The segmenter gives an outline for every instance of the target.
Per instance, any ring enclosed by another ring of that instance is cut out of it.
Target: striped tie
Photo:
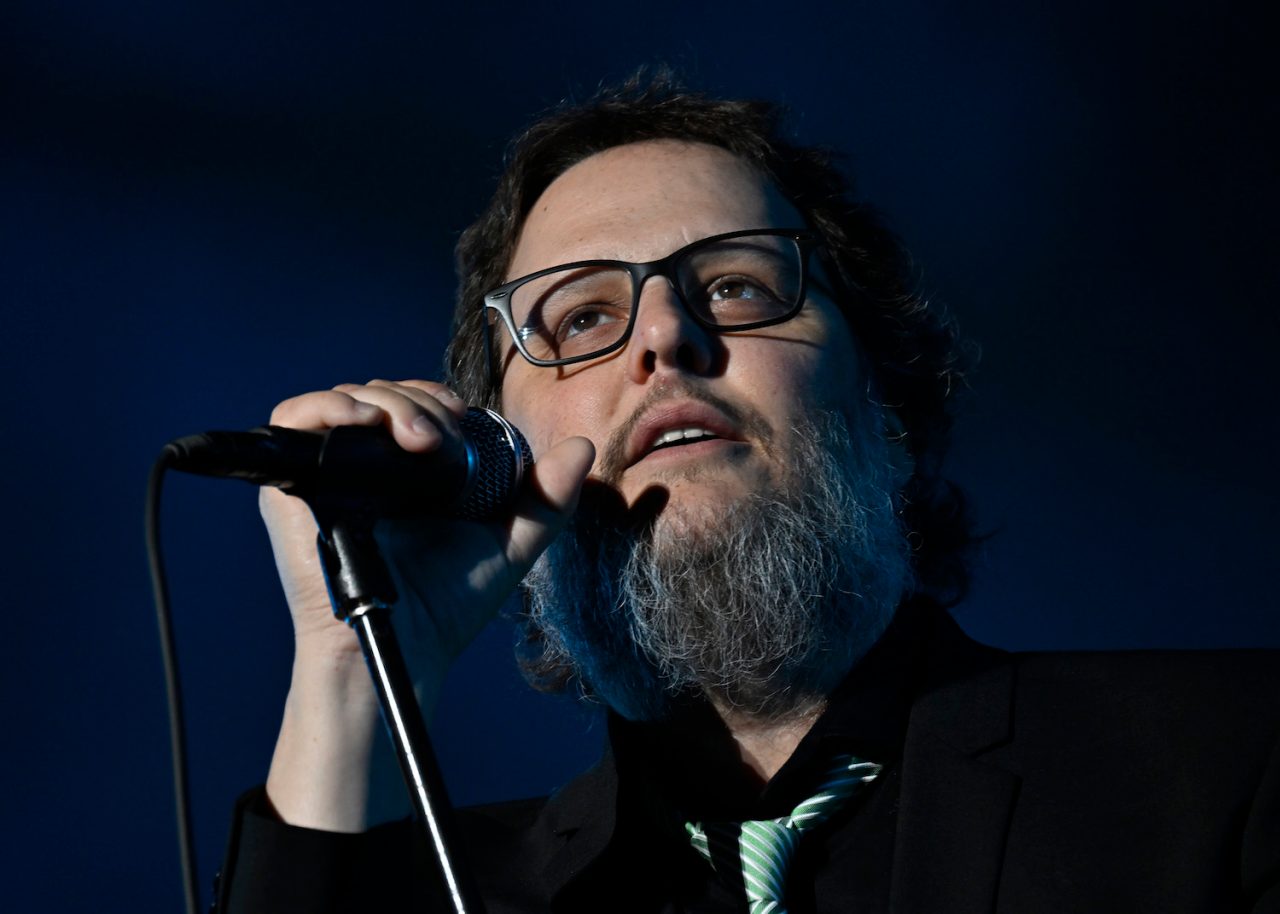
[[[846,803],[862,785],[869,783],[880,773],[881,766],[844,754],[836,758],[826,773],[817,793],[797,806],[790,816],[772,820],[750,821],[734,824],[690,822],[686,824],[692,846],[714,867],[716,860],[739,858],[750,914],[785,914],[784,899],[786,875],[802,833],[828,819]]]

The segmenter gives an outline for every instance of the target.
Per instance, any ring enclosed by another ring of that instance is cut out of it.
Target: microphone
[[[421,455],[402,450],[385,427],[339,426],[319,433],[266,425],[245,431],[213,431],[174,439],[162,451],[172,468],[200,475],[236,478],[258,485],[270,485],[300,497],[316,495],[369,503],[378,513],[400,516],[422,514],[477,520],[499,517],[512,501],[534,459],[523,435],[495,411],[473,407],[459,421],[465,453],[460,457],[438,451]]]

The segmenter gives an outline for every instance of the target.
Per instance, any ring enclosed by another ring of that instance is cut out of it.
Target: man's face
[[[714,518],[718,510],[749,493],[766,489],[796,469],[790,462],[794,418],[817,409],[839,409],[854,423],[863,418],[856,395],[862,373],[851,333],[833,303],[811,288],[802,312],[786,323],[753,331],[719,334],[703,329],[687,313],[667,281],[655,277],[643,288],[631,338],[621,350],[596,360],[554,368],[532,366],[516,354],[507,363],[503,387],[503,412],[527,435],[536,455],[573,434],[592,439],[598,453],[592,473],[616,488],[630,507],[647,490],[658,486],[668,494],[664,519]],[[653,141],[612,148],[578,163],[552,183],[528,214],[506,278],[573,261],[598,258],[644,262],[658,259],[695,240],[740,229],[804,227],[800,215],[765,179],[727,151],[707,145],[668,141]],[[665,431],[709,426],[719,437],[654,450],[651,446]]]

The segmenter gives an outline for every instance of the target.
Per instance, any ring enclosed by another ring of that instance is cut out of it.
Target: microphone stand
[[[311,507],[320,528],[318,546],[335,615],[355,629],[375,687],[385,725],[392,740],[403,777],[413,805],[416,823],[429,848],[434,851],[434,859],[456,914],[479,914],[483,909],[469,875],[449,848],[458,846],[453,838],[452,811],[419,705],[390,619],[391,607],[398,595],[373,535],[375,517],[368,507],[345,500],[327,500],[320,496],[302,496]]]

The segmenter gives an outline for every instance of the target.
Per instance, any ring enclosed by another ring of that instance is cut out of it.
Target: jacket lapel
[[[905,743],[890,909],[895,914],[922,914],[945,911],[949,914],[975,914],[994,911],[1008,832],[1019,783],[1017,776],[981,759],[980,753],[1009,740],[1014,678],[1007,654],[970,642],[948,617],[925,658],[926,683],[913,705]]]
[[[542,814],[543,827],[553,835],[543,870],[543,877],[548,897],[553,899],[553,909],[559,906],[555,900],[566,887],[589,869],[602,854],[613,836],[617,819],[618,777],[613,752],[607,751],[599,763],[551,798]]]
[[[982,753],[1010,740],[1014,677],[1008,654],[970,641],[949,617],[943,617],[919,656],[921,687],[912,706],[905,740],[890,900],[892,914],[990,914],[995,908],[1008,831],[1019,784],[1017,776],[982,759]],[[542,866],[543,884],[555,910],[573,906],[568,887],[596,865],[612,839],[618,816],[618,773],[611,752],[596,767],[550,800],[542,815],[543,827],[553,835]]]

